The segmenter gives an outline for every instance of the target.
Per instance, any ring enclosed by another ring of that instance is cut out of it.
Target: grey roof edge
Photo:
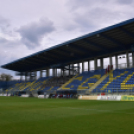
[[[69,40],[57,45],[51,47],[41,51],[37,52],[25,57],[21,58],[9,63],[2,65],[1,68],[6,68],[6,66],[10,64],[14,64],[16,62],[20,62],[18,61],[24,60],[31,57],[42,53],[42,52],[46,52],[52,50],[61,46],[68,45],[66,44],[72,43],[81,39],[82,39],[93,36],[97,34],[99,34],[105,32],[109,30],[111,30],[118,27],[126,25],[130,23],[134,22],[134,18],[131,19],[127,20],[126,20],[122,22],[115,24],[114,25],[103,28],[94,32],[92,32],[82,36]]]

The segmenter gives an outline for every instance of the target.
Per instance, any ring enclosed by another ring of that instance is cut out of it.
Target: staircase
[[[100,78],[93,86],[89,88],[90,89],[86,91],[86,94],[90,94],[99,84],[107,78],[108,74],[106,74]]]
[[[66,88],[67,85],[72,82],[75,78],[76,77],[80,74],[78,74],[76,75],[69,80],[69,81],[64,84],[59,88],[56,90],[61,90],[62,89],[67,90],[65,89],[69,89],[71,88]]]
[[[128,75],[125,79],[121,84],[121,89],[133,89],[134,88],[134,84],[130,83],[131,84],[126,84],[130,78],[134,75],[134,71],[132,74]]]
[[[126,71],[123,73],[122,73],[119,75],[115,77],[113,77],[113,72],[112,70],[109,74],[109,81],[100,89],[103,90],[106,88],[107,88],[108,85],[114,80],[115,80],[120,77],[129,72],[127,71]]]

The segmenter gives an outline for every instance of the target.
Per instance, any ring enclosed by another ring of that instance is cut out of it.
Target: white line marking
[[[83,110],[93,111],[100,112],[106,112],[118,114],[134,114],[134,113],[132,113],[120,112],[112,110],[105,110],[91,109],[80,108],[68,107],[50,107],[53,108],[64,108],[78,110],[76,109]]]

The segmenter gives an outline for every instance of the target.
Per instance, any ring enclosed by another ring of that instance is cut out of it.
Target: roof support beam
[[[26,66],[18,64],[14,65],[16,66],[12,66],[9,68],[13,68],[14,71],[18,71],[26,69],[30,69],[28,68],[33,66]]]
[[[80,55],[80,53],[82,53],[79,48],[79,50],[77,49],[76,51],[76,47],[72,46],[73,45],[69,45],[68,44],[67,49],[62,50],[65,51],[67,53],[67,57],[69,57],[70,55],[71,58],[76,56],[76,57]],[[72,51],[70,50],[68,49],[72,49]],[[60,49],[62,49],[61,47]]]
[[[71,50],[68,50],[69,47],[71,46],[67,46],[67,49],[64,49],[63,51],[63,48],[58,48],[67,54],[68,57],[71,52],[69,51]]]
[[[68,47],[76,52],[77,53],[84,53],[80,51],[82,50],[80,48],[75,46],[72,44],[68,46]]]
[[[43,58],[45,60],[47,61],[45,62],[50,61],[55,61],[53,60],[54,59],[48,58],[44,56],[39,55],[39,57]]]
[[[62,57],[58,57],[58,56],[53,54],[53,53],[49,51],[50,52],[45,53],[49,56],[47,57],[51,57],[55,59],[55,58],[60,59]]]
[[[73,45],[69,45],[68,44],[67,49],[62,50],[65,51],[67,54],[68,59],[69,58],[81,56],[80,48],[79,50],[76,50],[76,47],[72,46]],[[72,51],[68,49],[74,49]],[[64,58],[63,62],[65,60]],[[60,47],[60,49],[61,49],[61,48]],[[79,54],[79,52],[80,52],[80,53]],[[83,53],[82,52],[82,54],[83,54]]]
[[[18,61],[18,66],[20,64],[22,66],[29,65],[27,66],[31,65],[31,63],[23,62],[25,63],[19,62]]]
[[[120,30],[128,35],[133,38],[134,38],[134,34],[122,27],[119,27],[119,31]]]
[[[68,51],[64,50],[63,51],[60,47],[59,49],[56,49],[55,51],[67,57],[68,55]],[[56,52],[56,54],[57,54],[57,53]]]
[[[85,48],[73,43],[71,43],[71,47],[73,45],[74,46],[78,49],[82,51],[84,51],[84,52],[89,54],[89,52],[91,56],[92,53],[86,48]]]
[[[68,56],[68,52],[67,54],[66,51],[61,49],[60,47],[59,50],[57,49],[52,53],[56,53],[54,54],[59,56],[58,59],[62,59],[64,57],[61,57],[61,54],[63,56],[63,54],[66,58]],[[61,51],[62,51],[62,52],[61,53]],[[61,58],[59,58],[59,57],[60,57]]]
[[[22,64],[27,63],[30,65],[30,64],[35,65],[37,64],[31,61],[28,61],[28,59],[21,62],[24,63]]]
[[[73,57],[67,60],[66,63],[69,62],[67,63],[71,63],[72,59],[74,62],[81,62],[81,61],[89,59],[89,58],[92,59],[96,58],[94,57],[99,57],[101,55],[105,55],[109,56],[109,54],[116,53],[116,50],[114,49],[110,49],[112,50],[108,52],[108,50],[106,53],[102,52],[94,53],[93,56],[92,54],[90,58],[89,56],[88,54],[86,55],[75,57]],[[126,51],[126,49],[118,47],[119,50],[120,48],[120,51]],[[63,61],[63,65],[64,63],[66,61]]]
[[[104,51],[110,51],[108,49],[101,46],[97,43],[95,43],[85,38],[84,40],[83,38],[83,41],[96,47]]]
[[[37,58],[39,57],[30,57],[30,59],[26,59],[31,61],[32,60],[34,62],[38,62],[38,64],[44,63],[44,61],[39,59]],[[28,60],[28,62],[29,62],[29,61]]]
[[[114,39],[111,37],[107,35],[103,34],[100,35],[102,36],[108,40],[121,47],[126,48],[124,45],[115,39]]]

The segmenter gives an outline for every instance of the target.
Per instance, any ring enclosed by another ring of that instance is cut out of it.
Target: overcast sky
[[[100,29],[120,22],[129,19],[134,18],[134,0],[0,0],[0,66],[9,62],[11,62],[17,59],[47,48],[77,37]],[[0,69],[0,73],[4,72],[13,74],[14,73],[3,69]]]

